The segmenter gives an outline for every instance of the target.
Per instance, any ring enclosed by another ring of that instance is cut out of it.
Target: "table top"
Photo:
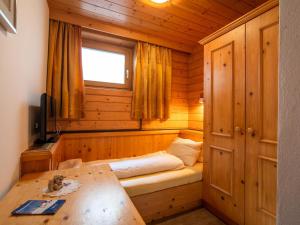
[[[11,225],[28,225],[43,224],[52,225],[56,224],[73,225],[81,225],[85,224],[92,225],[96,224],[107,225],[145,225],[143,220],[123,188],[120,184],[119,181],[111,171],[109,165],[101,165],[99,166],[93,166],[74,169],[50,171],[46,172],[29,174],[25,175],[9,192],[0,202],[0,224]],[[55,215],[11,216],[11,212],[27,200],[43,200],[45,199],[66,199],[65,203],[58,211]],[[42,191],[48,185],[48,180],[58,174],[63,175],[70,179],[75,179],[80,181],[81,185],[80,189],[72,193],[65,196],[56,197],[52,198],[43,196]]]

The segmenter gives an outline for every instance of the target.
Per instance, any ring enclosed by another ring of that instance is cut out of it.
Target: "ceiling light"
[[[168,2],[170,0],[151,0],[152,2],[160,4]]]

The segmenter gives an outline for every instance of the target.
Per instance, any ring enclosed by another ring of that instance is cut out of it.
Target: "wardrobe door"
[[[278,26],[279,17],[278,14],[278,7],[271,10],[252,20],[246,24],[246,125],[247,129],[246,136],[246,166],[245,175],[246,179],[245,200],[245,225],[274,225],[276,216],[276,200],[277,166],[277,136],[278,94],[278,47],[279,43]]]
[[[245,25],[243,25],[209,43],[204,46],[204,75],[205,108],[204,136],[204,187],[203,198],[206,204],[226,217],[239,224],[244,224],[244,159],[245,137],[244,131],[245,125]]]

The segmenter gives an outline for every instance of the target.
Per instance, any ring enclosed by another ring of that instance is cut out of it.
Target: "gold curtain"
[[[132,114],[132,118],[137,119],[152,120],[157,119],[164,120],[169,118],[170,111],[171,91],[172,60],[172,51],[169,49],[157,46],[147,43],[138,42],[136,47],[135,56],[135,73],[133,91]]]
[[[83,101],[84,84],[82,72],[81,51],[82,42],[81,39],[81,28],[78,26],[61,22],[60,21],[50,20],[49,35],[48,63],[47,84],[47,94],[55,98],[56,102],[56,110],[58,118],[69,119],[76,119],[80,118]]]

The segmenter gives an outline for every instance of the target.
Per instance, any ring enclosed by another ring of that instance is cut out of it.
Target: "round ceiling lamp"
[[[158,4],[162,4],[167,2],[170,0],[150,0],[153,2]]]

